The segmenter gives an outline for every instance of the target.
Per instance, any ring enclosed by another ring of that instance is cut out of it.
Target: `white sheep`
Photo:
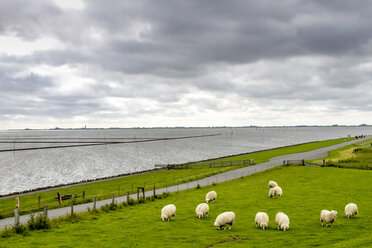
[[[282,188],[279,186],[275,186],[274,188],[270,188],[269,193],[269,197],[272,198],[276,197],[277,196],[282,196]]]
[[[257,227],[259,227],[263,229],[267,229],[269,222],[269,215],[268,217],[267,213],[263,212],[258,212],[255,217],[256,228]]]
[[[196,208],[195,212],[196,212],[197,217],[201,219],[202,218],[206,215],[207,215],[209,211],[209,207],[207,203],[203,203],[199,204]]]
[[[268,185],[269,185],[270,188],[274,188],[275,186],[279,186],[278,185],[275,181],[269,181]]]
[[[358,208],[356,204],[352,203],[350,203],[345,206],[345,216],[348,218],[352,217],[354,214],[357,218],[358,211]]]
[[[275,220],[277,227],[278,225],[278,230],[280,230],[280,229],[284,231],[289,230],[289,224],[290,224],[288,216],[282,212],[278,212],[276,215]]]
[[[329,222],[331,225],[331,227],[337,216],[337,211],[333,210],[330,211],[326,210],[322,210],[320,216],[320,220],[323,227],[323,222],[327,223],[326,224],[326,228],[327,227]]]
[[[217,217],[214,223],[214,225],[216,229],[220,229],[222,227],[225,227],[225,228],[224,229],[226,230],[226,227],[225,226],[228,224],[230,225],[229,229],[231,229],[232,226],[235,222],[235,213],[233,212],[224,212],[217,216]]]
[[[176,206],[174,204],[170,204],[165,206],[164,206],[161,211],[161,217],[162,221],[169,221],[170,218],[175,216],[176,212]]]
[[[217,193],[215,191],[211,191],[207,193],[206,196],[206,201],[207,203],[212,202],[214,202],[217,197]]]

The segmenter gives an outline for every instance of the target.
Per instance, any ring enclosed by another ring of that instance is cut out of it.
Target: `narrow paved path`
[[[284,160],[300,160],[304,159],[307,160],[321,158],[327,156],[328,151],[336,149],[359,142],[361,140],[354,140],[339,144],[306,152],[298,153],[275,157],[268,162],[258,164],[233,170],[208,177],[198,180],[186,183],[159,189],[156,190],[156,194],[161,194],[164,192],[172,192],[195,188],[196,188],[198,184],[201,186],[207,186],[215,183],[219,183],[228,181],[269,169],[282,165]],[[71,207],[65,207],[63,208],[53,209],[48,211],[48,217],[52,219],[71,214]],[[86,212],[88,208],[93,209],[93,202],[74,206],[74,213]],[[14,217],[0,220],[0,230],[4,229],[6,226],[11,227],[15,223]],[[106,199],[108,200],[96,201],[96,208],[98,209],[102,206],[112,203],[112,199]],[[23,225],[29,221],[30,215],[22,215],[20,217],[20,221]],[[126,201],[127,196],[115,197],[115,201],[119,204]],[[146,197],[154,195],[152,190],[145,192]],[[137,194],[131,194],[130,198],[137,200]],[[35,214],[42,213],[40,212]]]

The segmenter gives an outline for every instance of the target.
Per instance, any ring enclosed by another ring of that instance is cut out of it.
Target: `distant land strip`
[[[147,139],[141,140],[123,141],[105,142],[95,143],[81,144],[83,142],[78,142],[79,144],[74,145],[58,146],[36,147],[22,148],[4,149],[0,150],[0,152],[7,152],[24,151],[33,150],[54,149],[68,148],[79,147],[96,146],[107,145],[124,144],[137,143],[152,142],[157,141],[161,141],[174,140],[183,139],[200,138],[205,137],[218,136],[222,134],[208,134],[206,135],[185,136],[166,138],[168,137],[160,138]],[[66,142],[60,142],[63,143],[68,143]],[[15,143],[13,142],[8,142],[11,143]],[[54,142],[50,142],[48,143],[52,143]],[[32,142],[35,143],[37,142]]]

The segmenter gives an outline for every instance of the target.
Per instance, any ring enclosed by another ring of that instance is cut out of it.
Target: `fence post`
[[[74,202],[74,193],[72,193],[72,197],[71,206],[71,215],[73,215],[73,214],[74,208],[73,210]]]
[[[143,195],[143,199],[145,199],[145,187],[143,187],[142,190]]]
[[[43,208],[43,214],[46,219],[48,216],[48,210],[47,205],[44,205]]]
[[[20,207],[20,202],[19,197],[16,197],[15,200],[15,208],[19,209]]]
[[[115,202],[115,193],[113,193],[112,203],[114,206]]]
[[[127,203],[129,203],[129,191],[127,191]]]
[[[59,192],[57,193],[59,204],[60,207],[62,203],[62,200],[61,193]]]
[[[85,200],[85,191],[83,191],[83,200]]]
[[[137,186],[137,202],[139,199],[139,188]]]
[[[153,196],[156,197],[156,193],[155,184],[153,187]]]
[[[41,203],[41,195],[38,195],[38,206],[40,209]]]
[[[325,165],[325,159],[323,159],[323,168]]]
[[[14,210],[15,220],[15,224],[16,226],[20,224],[20,216],[19,212],[20,212],[19,208],[15,208]]]
[[[94,196],[93,199],[93,212],[96,212],[96,196]]]
[[[304,158],[302,161],[302,166],[304,166],[305,165]]]

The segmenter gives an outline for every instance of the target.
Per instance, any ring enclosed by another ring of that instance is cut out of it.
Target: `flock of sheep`
[[[225,230],[228,224],[230,230],[235,221],[235,212],[224,212],[218,215],[214,223],[215,228],[218,229],[224,227]],[[207,203],[215,201],[217,197],[217,193],[215,191],[211,191],[206,194],[206,203],[202,203],[197,206],[195,210],[197,218],[202,218],[208,214],[209,210],[209,206]],[[288,216],[282,212],[278,212],[275,217],[275,222],[279,230],[283,230],[284,231],[289,230],[289,224],[290,224]],[[322,210],[320,215],[320,219],[322,226],[325,221],[326,225],[331,224],[331,228],[337,216],[337,211],[333,210],[330,211],[326,210]],[[173,204],[169,204],[162,208],[161,213],[161,219],[164,221],[168,221],[175,216],[176,212],[176,206]],[[255,217],[256,227],[263,229],[267,229],[269,222],[269,216],[264,212],[258,212]],[[277,196],[282,196],[282,190],[275,181],[269,181],[269,197],[274,198]],[[350,203],[345,206],[345,215],[348,219],[354,215],[357,216],[358,212],[358,208],[356,204]]]

